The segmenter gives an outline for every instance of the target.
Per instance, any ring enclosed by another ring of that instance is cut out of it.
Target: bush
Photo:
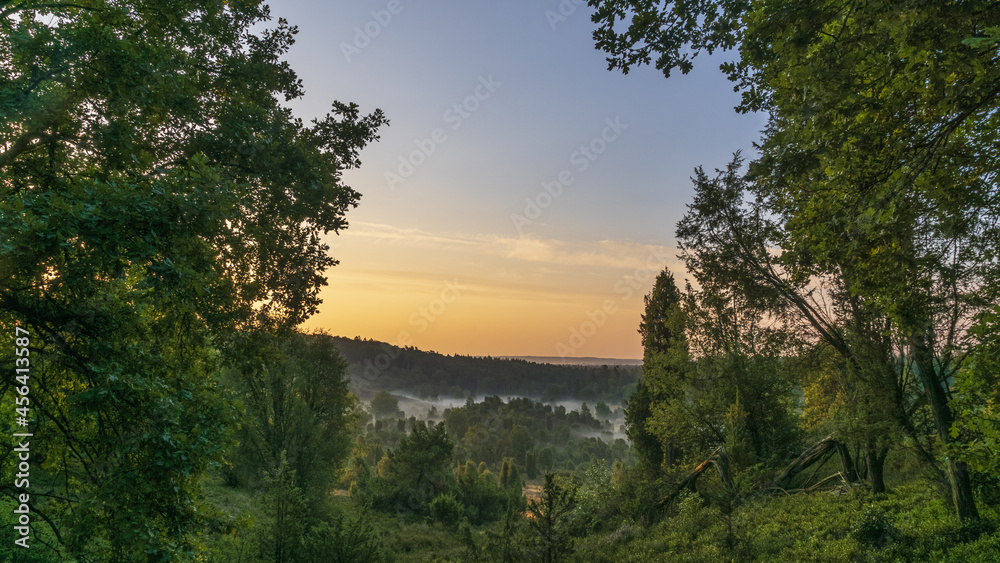
[[[443,493],[434,498],[429,505],[429,510],[432,518],[451,527],[456,527],[459,522],[465,514],[465,508],[462,503],[457,500],[454,495],[447,493]]]
[[[890,518],[881,507],[871,504],[863,512],[860,519],[855,525],[852,531],[852,536],[861,543],[869,546],[881,548],[886,546],[898,537],[899,533]]]
[[[361,561],[370,562],[384,561],[386,557],[382,552],[372,525],[364,518],[352,518],[341,512],[334,515],[328,520],[319,521],[311,527],[304,541],[305,547],[306,561],[318,563],[349,563]]]
[[[519,481],[517,487],[503,488],[488,470],[479,471],[471,460],[456,470],[456,498],[466,507],[466,516],[471,523],[478,524],[495,521],[503,516],[508,504],[512,502],[523,509],[524,503]]]

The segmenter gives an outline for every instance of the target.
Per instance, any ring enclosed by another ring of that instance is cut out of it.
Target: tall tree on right
[[[754,187],[767,213],[782,224],[782,261],[800,280],[848,271],[843,288],[856,305],[889,322],[906,361],[912,360],[918,386],[924,395],[937,439],[948,451],[953,451],[952,426],[961,422],[947,401],[966,354],[985,336],[969,332],[970,325],[1000,296],[1000,193],[995,135],[1000,119],[1000,69],[995,30],[1000,24],[1000,4],[986,0],[948,3],[929,0],[901,3],[884,0],[845,3],[826,0],[749,2],[725,0],[699,2],[594,0],[597,45],[609,54],[609,66],[624,70],[653,61],[666,74],[676,68],[686,72],[697,52],[734,48],[740,56],[723,67],[743,95],[742,111],[766,111],[772,119],[753,168]],[[957,515],[963,519],[978,519],[966,463],[950,454],[944,464]]]

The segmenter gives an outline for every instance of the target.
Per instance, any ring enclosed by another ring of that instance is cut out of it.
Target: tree
[[[373,415],[376,419],[385,418],[396,417],[399,412],[398,400],[396,397],[384,390],[380,390],[375,394],[370,403]]]
[[[516,464],[513,458],[509,457],[505,457],[502,462],[499,478],[499,483],[503,488],[514,491],[520,496],[522,489],[522,484],[519,472]]]
[[[738,61],[723,66],[743,93],[742,111],[763,110],[770,114],[771,124],[761,145],[762,157],[754,168],[756,194],[766,203],[766,213],[779,219],[786,234],[784,263],[805,277],[844,273],[842,290],[869,313],[865,318],[893,323],[896,352],[904,351],[927,403],[938,443],[950,449],[953,438],[948,432],[958,417],[947,401],[969,340],[968,321],[1000,294],[1000,263],[995,252],[999,236],[995,228],[1000,200],[996,177],[995,133],[1000,115],[1000,69],[990,31],[1000,23],[1000,11],[988,0],[954,3],[919,1],[904,5],[886,0],[847,4],[822,0],[796,3],[764,2],[643,3],[593,0],[601,27],[594,36],[611,57],[611,66],[625,69],[650,62],[650,52],[675,60],[679,49],[739,48]],[[963,519],[978,519],[965,463],[948,456],[945,464],[956,512]],[[703,25],[677,25],[678,11],[686,22],[734,21],[705,42]],[[631,16],[632,24],[624,34],[613,30],[614,22]],[[907,431],[905,407],[897,400],[897,416]],[[851,369],[866,370],[862,362],[850,360]]]
[[[727,168],[711,179],[700,169],[696,170],[694,200],[676,231],[684,261],[701,285],[711,307],[720,312],[707,318],[696,345],[714,356],[741,347],[754,355],[772,356],[769,361],[776,366],[789,366],[790,355],[780,359],[773,353],[778,350],[797,356],[803,354],[803,346],[825,345],[836,351],[844,361],[837,367],[843,376],[837,392],[850,400],[841,403],[847,420],[841,418],[838,429],[861,443],[871,464],[872,486],[877,492],[885,488],[880,478],[886,448],[901,427],[913,427],[910,419],[916,402],[909,390],[913,377],[906,364],[894,361],[892,344],[885,335],[887,319],[848,294],[845,278],[851,270],[840,270],[818,279],[804,274],[798,266],[773,253],[773,249],[784,250],[784,232],[779,223],[766,218],[769,212],[760,200],[748,199],[752,190],[750,181],[739,173],[743,159],[737,154]],[[728,328],[751,327],[750,341]],[[793,333],[799,335],[799,342],[779,343]],[[759,319],[768,319],[774,327],[753,328],[760,323]],[[811,371],[800,368],[804,387]],[[738,303],[734,310],[728,302]]]
[[[600,419],[606,420],[610,417],[612,413],[608,405],[602,400],[598,400],[595,406],[594,412],[596,416]]]
[[[528,479],[533,479],[537,477],[538,473],[536,452],[532,449],[525,452],[525,472]]]
[[[978,341],[973,353],[964,367],[957,375],[956,394],[952,400],[953,409],[964,414],[956,420],[951,430],[952,436],[960,439],[953,442],[956,456],[977,471],[1000,478],[1000,458],[995,454],[1000,445],[1000,307],[995,307],[981,315],[976,324],[971,330]]]
[[[794,70],[784,62],[759,75],[760,86],[771,91],[773,126],[765,139],[759,177],[770,205],[788,224],[789,248],[811,257],[819,272],[845,266],[856,275],[847,280],[849,291],[890,320],[913,365],[939,445],[952,449],[951,429],[959,416],[949,405],[956,375],[970,342],[969,321],[997,298],[1000,287],[995,249],[1000,237],[995,229],[1000,201],[996,172],[995,137],[1000,96],[996,49],[963,46],[961,41],[1000,21],[995,5],[983,1],[957,4],[919,3],[900,13],[894,3],[874,2],[850,17],[833,6],[824,7],[835,21],[836,44],[820,30],[804,29],[796,36],[776,42],[769,53],[750,59],[755,68],[765,61],[799,59]],[[967,464],[949,455],[944,464],[956,513],[963,519],[978,519]],[[824,86],[806,100],[794,100],[807,72],[819,77]],[[805,105],[818,117],[808,124],[801,121]],[[841,63],[835,70],[825,67],[834,57]],[[819,192],[836,194],[834,198],[819,199]],[[840,243],[820,247],[837,235]],[[865,125],[857,124],[856,116],[864,116]]]
[[[639,329],[644,349],[653,352],[664,352],[670,350],[677,340],[683,337],[683,327],[676,322],[676,310],[682,300],[673,275],[667,268],[657,275],[653,288],[649,294],[644,297],[645,308],[640,321]]]
[[[453,440],[461,440],[465,435],[470,425],[469,416],[467,409],[461,408],[453,408],[446,411],[445,416],[445,425],[448,429],[449,435]]]
[[[399,510],[423,512],[431,500],[440,493],[452,488],[454,477],[450,466],[454,447],[442,425],[438,425],[432,430],[428,430],[425,424],[419,423],[412,428],[410,434],[400,440],[396,448],[388,453],[385,464],[385,479],[389,487],[392,506]]]
[[[547,445],[539,451],[538,458],[538,465],[543,471],[548,472],[554,468],[555,464],[555,453],[553,448],[551,445]]]
[[[281,563],[301,560],[303,547],[301,541],[306,532],[306,499],[301,490],[295,486],[296,477],[285,456],[281,455],[277,465],[273,470],[267,472],[264,481],[265,485],[261,507],[254,529],[257,549],[261,559]]]
[[[237,365],[234,386],[240,390],[239,396],[247,412],[238,435],[240,444],[234,457],[239,467],[237,472],[251,479],[259,479],[263,472],[274,470],[285,455],[296,479],[294,484],[307,498],[320,499],[329,490],[349,452],[352,440],[351,430],[358,423],[357,400],[348,390],[347,365],[330,337],[322,333],[311,335],[296,333],[286,340],[277,340],[270,343],[273,348],[265,365]]]
[[[521,492],[519,482],[516,492],[511,488],[504,487],[492,473],[482,463],[478,466],[471,460],[467,460],[466,465],[460,465],[455,469],[456,487],[456,496],[466,508],[466,515],[469,521],[478,524],[499,519],[511,500],[521,499]],[[502,467],[501,478],[505,474]]]
[[[36,467],[38,482],[52,485],[50,500],[35,496],[33,509],[72,555],[116,561],[137,558],[174,558],[188,552],[201,517],[196,500],[199,478],[209,463],[220,461],[235,422],[217,382],[221,366],[246,352],[229,339],[238,330],[265,330],[294,326],[315,312],[324,271],[335,263],[320,235],[346,228],[345,212],[357,204],[359,195],[341,182],[342,171],[359,165],[358,154],[385,121],[380,111],[364,117],[356,105],[335,103],[331,114],[306,126],[282,102],[302,96],[301,82],[282,57],[296,30],[281,19],[273,29],[257,31],[271,16],[260,2],[114,2],[103,0],[63,3],[31,0],[2,6],[0,101],[4,117],[0,132],[0,325],[9,333],[17,325],[31,332],[33,430],[48,437],[31,453],[51,462]]]
[[[683,295],[677,290],[670,272],[661,273],[650,296],[640,329],[644,342],[644,384],[649,398],[633,395],[626,410],[626,420],[633,435],[638,434],[632,421],[638,412],[636,398],[649,401],[642,428],[655,440],[665,457],[655,463],[675,464],[685,456],[691,459],[701,459],[722,444],[743,444],[740,462],[769,461],[779,459],[793,447],[797,438],[791,404],[791,380],[778,359],[789,346],[781,327],[763,322],[760,300],[717,281],[713,272],[688,265],[702,289],[696,291],[689,284]],[[645,447],[637,445],[637,452],[642,454]]]
[[[747,0],[687,1],[668,1],[588,0],[588,5],[597,8],[591,20],[599,26],[593,35],[597,48],[609,54],[609,70],[620,69],[625,75],[634,67],[651,63],[656,56],[654,66],[668,78],[675,68],[686,74],[693,68],[693,59],[703,50],[710,54],[716,50],[733,49],[738,43],[742,16],[750,5]],[[630,17],[628,29],[623,32],[617,31],[618,23]]]
[[[510,457],[514,459],[524,459],[525,453],[535,447],[534,438],[526,426],[514,423],[510,430],[502,433],[500,441],[502,454],[506,457]]]
[[[536,551],[541,562],[550,563],[562,560],[573,552],[573,540],[568,534],[566,519],[576,505],[577,486],[571,481],[564,480],[550,473],[546,473],[541,497],[539,501],[529,500],[528,511],[531,515],[528,522],[536,536]]]
[[[626,402],[625,411],[626,433],[636,449],[639,459],[652,468],[658,468],[664,463],[673,464],[677,458],[676,444],[663,442],[661,437],[653,433],[649,427],[655,404],[663,403],[668,397],[678,397],[679,389],[676,380],[685,360],[686,344],[682,318],[679,313],[680,295],[672,274],[666,269],[657,276],[650,294],[644,297],[645,310],[642,316],[639,329],[644,349],[643,376]]]

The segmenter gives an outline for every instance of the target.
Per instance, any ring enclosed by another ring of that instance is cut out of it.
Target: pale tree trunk
[[[943,445],[947,446],[952,440],[950,432],[954,417],[949,405],[943,384],[936,369],[934,356],[929,347],[925,335],[915,335],[912,340],[918,375],[927,395],[928,401],[931,407],[933,421],[939,438]],[[967,465],[949,455],[947,459],[947,475],[957,516],[963,521],[970,520],[979,520],[979,516],[972,491],[971,478]]]

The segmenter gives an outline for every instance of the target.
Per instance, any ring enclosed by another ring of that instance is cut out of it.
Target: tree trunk
[[[948,399],[936,369],[935,360],[924,335],[915,335],[912,339],[918,375],[924,387],[929,402],[936,431],[940,440],[946,447],[952,440],[950,432],[954,418],[948,403]],[[949,455],[947,459],[947,473],[953,501],[957,516],[963,521],[980,519],[975,503],[972,491],[970,474],[967,465]]]
[[[868,465],[867,460],[867,456],[862,455],[862,450],[860,446],[856,446],[855,451],[856,468],[857,470],[859,480],[867,481],[869,477]]]
[[[866,463],[868,467],[868,478],[870,482],[873,493],[883,493],[887,491],[884,482],[884,463],[887,455],[888,449],[884,447],[880,448],[869,446],[866,451]]]
[[[673,441],[671,439],[666,445],[665,453],[666,463],[668,467],[672,467],[676,461],[676,448]]]
[[[963,462],[957,461],[950,457],[948,459],[948,474],[953,496],[953,501],[958,515],[961,521],[972,520],[978,520],[980,517],[976,507],[971,484],[971,478],[968,466]]]
[[[847,446],[843,443],[837,442],[837,450],[841,460],[842,474],[848,483],[855,483],[859,481],[859,475],[853,459]]]

